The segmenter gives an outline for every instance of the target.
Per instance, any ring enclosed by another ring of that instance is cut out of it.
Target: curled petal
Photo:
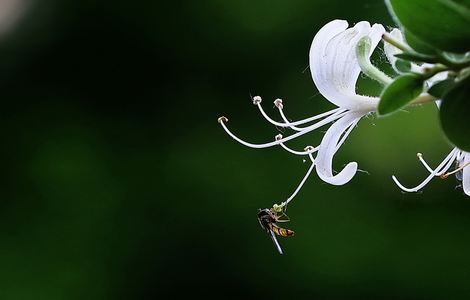
[[[348,28],[348,23],[343,20],[334,20],[325,25],[315,36],[310,49],[310,67],[313,80],[321,94],[328,100],[337,106],[354,110],[374,110],[378,102],[378,98],[359,95],[356,94],[356,83],[360,73],[360,69],[356,55],[356,45],[361,38],[367,36],[371,37],[371,47],[369,57],[376,47],[385,31],[382,25],[376,24],[371,27],[368,22],[359,22],[353,28]]]
[[[345,137],[341,138],[344,132],[350,133],[349,128],[357,123],[363,115],[363,113],[357,112],[350,112],[333,124],[326,133],[321,142],[316,160],[317,165],[316,169],[319,176],[322,180],[333,185],[343,185],[350,181],[353,178],[357,171],[357,162],[351,162],[346,165],[342,171],[335,175],[333,175],[332,162],[333,164],[333,157],[338,149],[337,146],[340,140],[344,141]]]

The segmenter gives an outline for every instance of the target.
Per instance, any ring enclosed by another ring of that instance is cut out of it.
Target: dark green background
[[[229,126],[242,137],[255,142],[270,141],[278,131],[264,122],[250,100],[250,95],[263,95],[266,110],[273,116],[272,99],[283,97],[286,111],[293,118],[307,117],[334,107],[318,94],[308,72],[308,52],[313,35],[327,22],[338,17],[353,22],[367,20],[393,26],[382,1],[301,0],[287,1],[195,1],[169,4],[156,1],[64,1],[43,0],[35,1],[14,29],[0,39],[1,158],[0,221],[0,299],[163,299],[186,295],[223,298],[410,299],[453,299],[470,297],[470,203],[453,177],[445,181],[436,179],[420,194],[402,194],[389,177],[394,174],[411,186],[427,174],[414,156],[421,151],[434,167],[450,150],[439,131],[435,106],[427,105],[382,119],[364,118],[335,158],[336,170],[352,159],[363,169],[347,186],[335,187],[322,183],[314,174],[288,209],[296,237],[280,240],[286,255],[278,255],[266,234],[258,227],[256,210],[283,201],[299,182],[309,165],[279,148],[252,151],[232,141],[217,124],[216,117],[223,114],[230,118]],[[321,131],[291,144],[295,147],[320,142]],[[361,90],[374,95],[380,91],[361,77]],[[385,59],[379,50],[375,63],[383,66]]]

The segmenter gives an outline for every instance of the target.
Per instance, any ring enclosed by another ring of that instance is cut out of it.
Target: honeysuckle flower
[[[327,24],[318,32],[313,41],[310,51],[310,68],[313,80],[319,91],[327,100],[345,110],[341,118],[330,127],[321,141],[316,159],[316,170],[319,177],[324,181],[334,185],[342,185],[350,181],[357,172],[357,162],[349,162],[338,174],[333,175],[332,163],[333,157],[349,134],[363,116],[376,111],[379,98],[356,94],[356,84],[361,71],[356,50],[358,42],[365,37],[369,37],[370,47],[367,59],[369,58],[380,41],[385,31],[382,25],[376,23],[372,26],[367,22],[359,22],[353,28],[348,28],[348,22],[341,20],[336,20]]]
[[[358,164],[350,161],[338,174],[333,174],[333,157],[362,117],[375,112],[378,106],[379,98],[356,93],[356,83],[361,72],[385,85],[389,84],[393,80],[370,63],[370,57],[385,33],[384,27],[378,23],[372,26],[367,22],[360,22],[350,29],[347,22],[342,20],[334,20],[323,26],[315,36],[310,49],[309,58],[311,74],[314,82],[321,95],[337,107],[328,111],[302,120],[290,121],[284,113],[284,105],[282,99],[275,99],[274,104],[278,111],[282,121],[277,121],[271,118],[263,109],[261,96],[253,97],[253,104],[257,106],[262,116],[270,123],[278,127],[287,128],[294,132],[284,137],[280,134],[276,135],[274,141],[260,144],[251,143],[241,139],[231,132],[226,124],[229,120],[225,117],[220,117],[218,121],[226,132],[234,139],[243,145],[253,148],[265,148],[278,146],[295,155],[308,156],[311,164],[307,172],[301,182],[289,198],[282,203],[281,207],[289,203],[299,191],[314,169],[322,180],[333,185],[343,185],[350,181],[358,171]],[[307,134],[329,123],[333,123],[325,133],[318,147],[308,146],[300,151],[287,147],[286,142]],[[385,53],[397,72],[400,72],[395,66],[396,59],[394,55],[402,51],[393,45],[385,43]],[[390,36],[400,42],[404,41],[402,35],[398,28],[390,31]],[[420,72],[433,65],[411,65],[412,71]],[[436,171],[429,168],[434,176],[445,172],[442,167],[438,167]],[[434,83],[431,77],[429,84]]]
[[[423,180],[420,184],[412,188],[407,188],[401,184],[395,176],[392,176],[392,178],[399,188],[406,192],[418,192],[425,186],[435,177],[439,177],[445,179],[449,177],[450,175],[455,174],[457,180],[462,181],[462,186],[465,194],[470,196],[470,166],[470,153],[461,150],[455,147],[435,169],[431,168],[424,159],[422,154],[418,152],[417,156],[419,160],[430,173],[430,175]],[[455,169],[449,173],[448,171],[454,163]],[[441,101],[436,101],[437,108],[440,108]]]
[[[253,104],[257,106],[260,112],[267,121],[276,126],[290,129],[295,133],[285,136],[277,135],[274,141],[261,144],[257,144],[244,141],[231,132],[226,125],[229,120],[225,117],[220,117],[218,121],[226,132],[234,139],[243,145],[253,148],[264,148],[278,146],[295,155],[308,156],[312,164],[299,185],[294,192],[283,204],[287,204],[298,192],[314,168],[321,179],[326,182],[335,185],[342,185],[350,181],[357,172],[357,162],[349,162],[338,174],[333,175],[333,157],[360,119],[366,115],[375,112],[379,101],[378,97],[372,97],[356,93],[356,85],[361,69],[358,59],[368,60],[380,41],[385,30],[382,25],[376,24],[372,26],[367,22],[360,22],[350,29],[347,22],[342,20],[335,20],[322,27],[313,40],[309,54],[311,75],[320,93],[337,108],[302,120],[290,121],[284,113],[284,105],[281,99],[276,99],[274,103],[283,121],[276,121],[267,115],[262,106],[262,100],[260,96],[253,97]],[[318,147],[308,146],[302,151],[295,150],[287,146],[286,142],[309,133],[332,122],[334,122],[327,131]],[[366,37],[368,41],[368,47],[363,57],[358,57],[356,50],[359,41]],[[313,156],[314,152],[318,152],[315,158]]]
[[[457,180],[462,181],[463,190],[466,195],[470,196],[470,153],[462,151],[458,148],[454,148],[435,169],[431,168],[424,159],[422,154],[420,153],[417,154],[419,160],[430,173],[420,184],[412,188],[408,188],[402,185],[394,175],[392,178],[395,182],[403,191],[408,192],[418,192],[425,186],[435,177],[439,177],[445,179],[451,175],[455,174]],[[448,172],[453,165],[455,165],[455,170]]]

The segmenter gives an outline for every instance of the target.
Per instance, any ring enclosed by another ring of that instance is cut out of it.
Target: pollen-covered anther
[[[253,100],[253,104],[256,105],[260,104],[262,102],[262,98],[260,96],[256,96],[251,100]]]
[[[467,162],[462,164],[461,165],[461,166],[456,169],[452,171],[447,173],[440,176],[441,179],[447,179],[450,175],[455,174],[462,170],[466,167],[470,165],[470,161]]]
[[[279,109],[283,109],[283,103],[282,99],[278,99],[280,98],[276,99],[274,102],[274,105]]]
[[[304,149],[304,151],[309,152],[313,152],[314,151],[314,147],[310,146],[306,146]]]
[[[279,134],[275,136],[275,140],[278,141],[282,139],[283,138],[282,134]]]
[[[226,116],[222,116],[218,118],[217,121],[218,123],[223,124],[221,123],[226,123],[228,122],[228,118],[224,117]]]

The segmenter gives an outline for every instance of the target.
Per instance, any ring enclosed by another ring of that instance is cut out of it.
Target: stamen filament
[[[455,160],[459,160],[460,154],[460,150],[455,157],[454,159],[448,161],[448,162],[445,167],[444,167],[441,169],[446,171],[437,172],[435,175],[435,176],[440,177],[448,170],[454,161]],[[427,170],[431,173],[433,172],[433,169],[427,164],[422,156],[424,156],[420,153],[417,154],[419,160],[420,160]]]
[[[283,121],[286,123],[279,122],[274,120],[270,117],[267,114],[264,110],[261,104],[262,101],[260,96],[255,96],[253,99],[253,103],[258,107],[263,117],[270,123],[276,126],[283,127],[290,127],[307,123],[323,118],[338,112],[339,111],[345,112],[347,109],[338,108],[319,114],[311,117],[293,122],[288,121],[287,118]],[[283,108],[281,99],[277,99],[274,103],[280,110]],[[298,128],[302,130],[304,128]],[[281,100],[280,102],[277,100]],[[280,109],[278,104],[279,105],[280,104]]]
[[[455,149],[449,153],[446,157],[439,165],[436,169],[432,171],[428,177],[418,185],[416,187],[412,188],[407,188],[401,184],[395,176],[392,176],[392,178],[399,188],[407,192],[416,192],[418,191],[431,181],[433,177],[435,177],[437,173],[447,171],[450,167],[449,162],[452,163],[457,155],[459,150]]]
[[[447,173],[440,176],[443,179],[449,178],[447,177],[458,172],[462,170],[466,167],[470,165],[470,161],[468,161],[458,168],[452,171]]]
[[[304,148],[304,151],[298,151],[291,148],[290,148],[283,143],[280,143],[280,146],[287,151],[295,155],[302,156],[304,156],[313,153],[317,151],[319,147],[316,147],[308,146]],[[279,140],[282,139],[283,135],[279,134],[275,137],[275,140]]]
[[[430,167],[424,159],[422,153],[417,153],[418,160],[422,163],[427,170],[431,173],[433,172],[432,168]]]
[[[261,144],[256,144],[247,142],[242,140],[235,135],[229,130],[225,124],[229,120],[224,117],[219,117],[218,121],[226,132],[231,137],[238,142],[248,147],[260,149],[261,148],[266,148],[274,146],[279,144],[296,138],[306,134],[325,125],[338,119],[345,115],[345,113],[340,113],[342,114],[334,115],[330,116],[318,122],[313,124],[306,127],[301,131],[293,134],[289,136],[283,138],[277,141]]]
[[[285,206],[290,203],[289,202],[293,200],[307,180],[315,166],[315,162],[311,153],[310,152],[309,156],[312,162],[312,163],[304,177],[300,183],[295,190],[287,200],[280,205]]]
[[[290,122],[285,115],[283,111],[283,106],[282,99],[276,99],[274,102],[275,106],[278,108],[279,112],[280,115],[284,122],[289,123],[291,123]],[[303,128],[297,127],[293,125],[288,127],[291,129],[297,131],[302,131]]]
[[[291,123],[288,119],[284,113],[283,108],[283,104],[282,99],[277,99],[274,101],[274,105],[278,108],[280,116],[286,124],[290,124],[289,128],[296,131],[301,131],[306,127],[296,127],[295,125],[299,124],[303,124],[306,123],[320,119],[329,115],[335,115],[340,114],[340,113],[345,111],[346,110],[340,108],[334,109],[318,115],[302,120]]]

